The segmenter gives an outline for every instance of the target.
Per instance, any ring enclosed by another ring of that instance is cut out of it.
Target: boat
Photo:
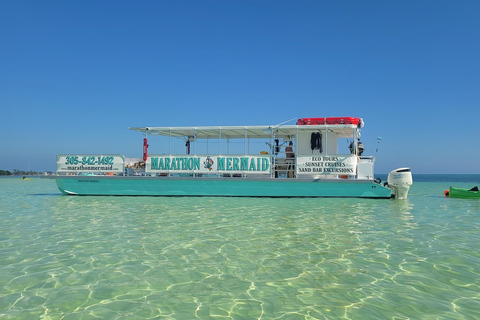
[[[128,128],[143,135],[143,157],[130,158],[117,154],[57,154],[55,179],[60,192],[70,195],[158,196],[210,196],[233,197],[342,197],[347,198],[406,199],[412,182],[412,176],[409,168],[401,168],[390,171],[387,182],[374,177],[375,156],[360,155],[358,145],[364,121],[360,118],[346,117],[341,121],[336,118],[325,118],[321,124],[306,121],[301,119],[320,119],[316,118],[301,118],[294,125],[285,124],[249,126],[156,127],[132,127]],[[340,142],[352,142],[355,147],[342,151]],[[150,144],[154,137],[157,143],[154,147],[162,152],[151,153]]]
[[[480,193],[479,188],[476,186],[470,189],[462,188],[451,187],[443,193],[447,196],[453,198],[468,198],[472,199],[476,198],[480,199]]]

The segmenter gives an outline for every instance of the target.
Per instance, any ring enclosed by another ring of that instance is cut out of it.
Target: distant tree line
[[[0,170],[0,175],[38,175],[42,175],[45,173],[43,172],[30,171],[26,171],[15,169],[13,169],[13,172],[12,172],[8,170]],[[47,172],[48,174],[52,174],[52,172]]]

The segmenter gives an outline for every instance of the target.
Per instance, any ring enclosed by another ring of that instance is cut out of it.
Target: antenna
[[[296,117],[291,119],[290,119],[286,121],[280,123],[274,126],[272,129],[275,129],[279,127],[284,124],[296,119],[298,118]]]
[[[264,133],[266,134],[270,132],[271,133],[273,133],[274,130],[277,129],[284,124],[296,119],[298,118],[296,117],[291,119],[290,119],[286,121],[280,123],[273,126],[269,126],[268,128],[263,130]]]
[[[377,137],[377,145],[375,155],[376,158],[378,152],[379,146],[379,144],[382,139],[382,137]]]

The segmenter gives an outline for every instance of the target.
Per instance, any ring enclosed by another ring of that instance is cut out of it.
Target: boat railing
[[[373,179],[373,167],[375,158],[371,156],[362,156],[338,154],[328,155],[297,154],[294,159],[287,157],[286,152],[280,152],[272,154],[264,152],[255,155],[235,154],[237,155],[225,154],[184,155],[178,154],[149,155],[146,161],[134,158],[130,159],[120,155],[58,155],[57,160],[57,175],[116,175],[135,176],[204,177],[237,178],[241,177],[280,178],[302,178],[325,179],[341,178],[346,179]]]

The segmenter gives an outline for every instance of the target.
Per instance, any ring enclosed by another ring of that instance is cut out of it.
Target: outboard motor
[[[392,193],[396,199],[407,199],[409,189],[413,182],[412,176],[410,168],[400,168],[391,171],[388,175],[388,186],[392,189]]]

